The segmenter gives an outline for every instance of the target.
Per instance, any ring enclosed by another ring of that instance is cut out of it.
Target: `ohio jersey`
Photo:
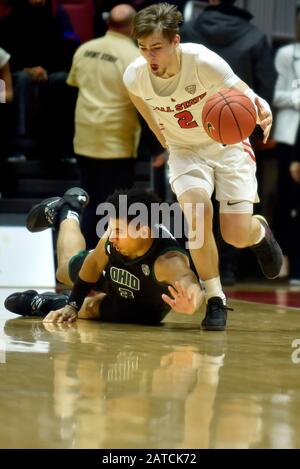
[[[188,43],[179,45],[181,53],[181,71],[173,77],[165,79],[157,77],[151,72],[145,59],[140,57],[130,64],[124,73],[123,80],[129,92],[143,99],[153,111],[158,123],[164,127],[163,132],[168,145],[188,145],[211,144],[212,140],[206,133],[202,125],[201,115],[204,104],[209,97],[217,91],[226,87],[231,87],[240,80],[234,73],[228,64],[219,56],[204,46],[198,44]],[[166,95],[165,89],[169,90],[170,94]],[[168,88],[168,82],[172,85]],[[173,82],[174,88],[171,93]]]
[[[109,260],[105,270],[105,290],[111,303],[114,311],[118,310],[119,314],[128,320],[135,318],[139,322],[160,322],[169,311],[170,307],[162,300],[161,295],[164,293],[169,295],[168,285],[157,280],[154,271],[154,265],[157,258],[168,251],[180,251],[188,255],[179,245],[177,241],[169,234],[168,238],[163,237],[164,230],[160,227],[159,234],[160,238],[155,238],[151,247],[143,256],[129,260],[118,252],[108,240],[105,247]]]
[[[169,294],[168,285],[157,280],[155,276],[154,265],[157,258],[168,251],[179,251],[188,256],[188,254],[177,242],[163,225],[159,225],[158,230],[158,237],[154,238],[153,244],[148,251],[144,255],[131,260],[125,257],[118,252],[108,240],[104,248],[108,257],[108,262],[99,280],[94,287],[95,290],[102,291],[107,294],[100,307],[100,314],[99,319],[103,321],[118,322],[141,323],[158,323],[163,319],[170,309],[169,305],[164,302],[160,296],[164,293]],[[71,258],[69,265],[69,274],[72,281],[75,282],[77,278],[82,265],[86,257],[91,252],[86,250],[80,252]]]

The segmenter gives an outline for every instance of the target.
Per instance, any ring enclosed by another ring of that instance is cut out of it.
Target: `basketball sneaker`
[[[202,322],[201,325],[204,330],[216,331],[220,331],[225,330],[226,326],[227,314],[227,310],[232,310],[232,308],[227,307],[223,302],[222,298],[215,296],[217,297],[212,297],[208,300],[205,317]]]
[[[34,290],[25,290],[27,291],[14,293],[7,297],[4,304],[6,309],[16,314],[24,316],[30,316],[45,317],[50,311],[59,309],[63,307],[68,303],[69,293],[66,292],[58,294],[54,292],[47,292],[40,294]]]
[[[283,261],[283,255],[282,251],[273,234],[266,220],[263,216],[259,215],[254,215],[254,217],[258,219],[265,229],[265,236],[258,244],[251,246],[251,250],[253,251],[256,256],[261,269],[266,278],[271,279],[275,279],[279,275]]]
[[[89,197],[86,191],[81,188],[74,187],[66,191],[62,197],[54,197],[46,199],[36,205],[30,210],[26,220],[27,229],[32,232],[39,232],[51,227],[57,229],[59,225],[59,212],[63,206],[67,206],[72,211],[76,212],[76,214],[80,215],[82,211],[89,203]]]

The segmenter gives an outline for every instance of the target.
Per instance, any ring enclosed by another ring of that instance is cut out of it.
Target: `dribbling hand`
[[[260,101],[259,98],[255,98],[255,104],[257,107],[258,116],[259,120],[259,124],[263,131],[264,136],[263,141],[264,145],[267,142],[270,132],[272,125],[273,120],[272,113],[271,113],[267,110],[265,108]]]

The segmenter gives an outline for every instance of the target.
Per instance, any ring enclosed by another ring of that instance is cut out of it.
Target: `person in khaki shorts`
[[[119,4],[111,10],[107,21],[109,29],[103,37],[94,39],[85,43],[79,47],[74,56],[72,66],[68,76],[67,84],[78,88],[78,95],[75,114],[75,125],[74,148],[78,161],[81,185],[90,195],[92,201],[84,214],[82,222],[82,228],[89,247],[93,247],[99,239],[96,234],[96,224],[98,220],[96,216],[96,208],[98,204],[105,201],[108,195],[118,188],[130,188],[134,181],[134,167],[140,135],[140,121],[135,108],[132,104],[122,80],[123,74],[129,63],[139,56],[138,50],[131,38],[131,25],[135,12],[134,8],[126,4]]]

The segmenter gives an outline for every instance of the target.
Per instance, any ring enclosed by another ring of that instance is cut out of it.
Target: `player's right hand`
[[[76,310],[69,305],[67,305],[62,308],[58,310],[54,311],[50,311],[46,317],[44,318],[43,322],[55,322],[59,323],[66,322],[73,322],[77,320],[78,316],[78,314]]]
[[[194,314],[198,306],[198,301],[196,295],[198,292],[201,293],[200,286],[198,286],[197,290],[190,293],[188,293],[188,290],[181,285],[177,280],[175,283],[175,289],[172,285],[168,286],[168,289],[172,297],[162,293],[162,299],[177,313],[187,314],[191,315]]]
[[[263,143],[265,144],[268,140],[272,125],[273,119],[272,114],[269,110],[264,107],[262,103],[259,99],[259,97],[255,97],[255,104],[257,107],[257,111],[259,120],[259,124],[263,131]]]

